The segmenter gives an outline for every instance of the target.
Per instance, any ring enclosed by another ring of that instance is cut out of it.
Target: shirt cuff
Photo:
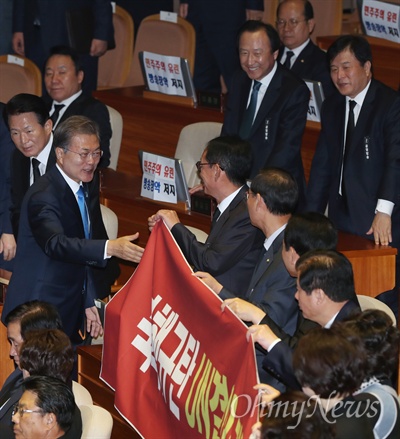
[[[279,343],[280,342],[282,341],[280,340],[282,339],[278,338],[272,343],[271,344],[267,350],[269,353],[275,346],[275,345]]]
[[[105,244],[104,253],[104,255],[103,259],[110,259],[111,257],[112,256],[108,256],[107,253],[108,243],[108,239]]]
[[[394,207],[394,203],[390,201],[381,199],[378,199],[378,201],[376,207],[375,213],[379,212],[384,213],[390,216],[392,215],[392,212]]]

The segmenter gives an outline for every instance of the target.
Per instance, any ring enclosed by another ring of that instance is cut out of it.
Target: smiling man
[[[46,62],[44,74],[44,79],[46,90],[52,100],[49,104],[50,117],[53,122],[53,130],[62,122],[72,115],[83,115],[95,121],[99,125],[100,133],[100,144],[103,154],[98,167],[107,167],[110,162],[110,140],[112,133],[109,114],[106,105],[93,97],[82,94],[82,84],[84,80],[84,74],[79,57],[71,48],[64,46],[56,46],[51,49],[51,54]]]
[[[309,99],[309,90],[303,81],[276,61],[280,45],[279,35],[272,26],[259,21],[249,20],[242,27],[239,33],[239,56],[242,69],[236,72],[233,79],[222,130],[222,134],[227,135],[237,134],[251,143],[253,158],[250,179],[258,174],[260,170],[269,167],[276,167],[286,170],[296,179],[299,189],[299,207],[303,207],[305,192],[305,180],[303,166],[300,153],[301,141],[305,126]]]
[[[339,230],[369,238],[379,245],[391,245],[400,250],[400,97],[398,93],[372,77],[372,57],[370,45],[366,39],[360,36],[341,36],[332,44],[327,53],[330,64],[332,80],[339,92],[326,99],[323,105],[321,114],[322,128],[311,168],[307,197],[309,210],[324,212],[329,203],[328,215]],[[396,263],[396,288],[385,298],[395,313],[398,313],[398,293],[396,289],[400,286],[400,258],[398,253]]]
[[[95,188],[89,184],[93,177],[101,156],[98,127],[96,123],[83,116],[72,116],[60,125],[53,136],[57,163],[30,187],[23,201],[14,270],[8,288],[2,316],[3,323],[9,312],[19,304],[35,299],[44,300],[54,305],[60,313],[65,331],[74,345],[81,344],[86,331],[95,337],[101,332],[102,328],[94,300],[105,289],[103,274],[112,256],[116,256],[136,263],[140,262],[144,250],[131,242],[137,238],[138,233],[108,241],[100,210],[99,199]]]

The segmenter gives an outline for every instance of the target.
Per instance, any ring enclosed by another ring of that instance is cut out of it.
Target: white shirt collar
[[[49,156],[52,148],[53,140],[53,135],[51,132],[48,142],[41,152],[35,158],[40,162],[39,167],[40,174],[43,175],[46,171]],[[33,170],[31,165],[30,182],[30,184],[33,184]],[[32,164],[32,158],[34,158],[35,157],[31,157],[30,163]]]
[[[286,59],[286,55],[288,51],[292,51],[294,54],[294,55],[291,60],[291,65],[293,65],[294,61],[295,61],[302,51],[308,44],[310,40],[309,37],[303,44],[293,49],[290,49],[285,46],[283,55],[281,59],[284,62]]]
[[[279,234],[285,229],[287,224],[285,224],[278,229],[270,236],[264,241],[264,247],[267,252]]]
[[[241,187],[228,196],[217,205],[219,206],[217,206],[220,212],[220,215],[228,208],[230,204],[239,192],[241,189]]]
[[[336,318],[339,313],[338,311],[325,325],[324,328],[329,329],[333,324]]]
[[[57,167],[64,179],[74,194],[77,199],[77,197],[76,192],[78,191],[80,186],[83,183],[78,183],[65,174],[65,173],[57,163],[56,165]]]
[[[76,99],[82,94],[82,90],[79,90],[78,92],[66,99],[60,102],[53,100],[52,106],[51,110],[54,111],[54,105],[57,104],[63,104],[67,107]],[[62,111],[65,109],[63,108],[61,111]]]

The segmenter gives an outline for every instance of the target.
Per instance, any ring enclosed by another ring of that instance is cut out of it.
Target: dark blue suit
[[[305,193],[305,180],[303,166],[300,152],[302,137],[306,122],[309,98],[309,91],[304,82],[291,72],[278,63],[276,71],[269,85],[256,116],[249,136],[247,140],[251,143],[253,159],[253,163],[250,177],[252,178],[262,169],[266,167],[279,167],[291,173],[298,183],[299,189],[299,207],[304,203]],[[238,70],[235,75],[232,84],[232,89],[229,95],[222,131],[222,135],[234,135],[238,134],[247,104],[252,81],[243,70]]]
[[[44,69],[45,62],[50,53],[51,47],[59,45],[69,45],[66,21],[66,11],[71,9],[91,8],[94,15],[94,29],[93,38],[106,41],[111,41],[113,37],[112,12],[110,0],[14,0],[13,9],[13,32],[24,32],[25,56],[33,60],[38,66],[40,70]],[[86,94],[96,89],[97,81],[97,68],[98,58],[86,55],[82,58],[85,77],[83,88]],[[34,24],[40,22],[40,27]]]
[[[246,197],[247,186],[243,186],[228,207],[220,216],[217,222],[212,226],[211,231],[205,243],[198,242],[195,236],[181,223],[176,224],[171,231],[187,260],[196,270],[207,271],[221,283],[238,296],[243,295],[248,286],[264,240],[262,232],[251,224],[247,208]]]
[[[103,272],[108,260],[104,259],[104,248],[107,236],[101,216],[98,198],[91,192],[92,188],[88,185],[88,207],[91,225],[91,240],[84,239],[83,225],[78,205],[74,194],[55,165],[31,186],[26,195],[22,205],[17,250],[13,274],[8,287],[2,317],[3,322],[9,312],[19,304],[35,299],[47,301],[55,305],[61,316],[65,331],[75,343],[80,342],[77,332],[82,326],[85,308],[92,306],[94,298],[101,296],[101,290],[105,287],[95,271]]]

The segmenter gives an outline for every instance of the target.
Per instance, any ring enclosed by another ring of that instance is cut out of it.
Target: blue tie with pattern
[[[76,192],[80,211],[83,223],[85,235],[85,238],[88,239],[90,238],[89,223],[87,208],[85,200],[85,194],[83,188],[83,186],[80,186],[78,191]]]

